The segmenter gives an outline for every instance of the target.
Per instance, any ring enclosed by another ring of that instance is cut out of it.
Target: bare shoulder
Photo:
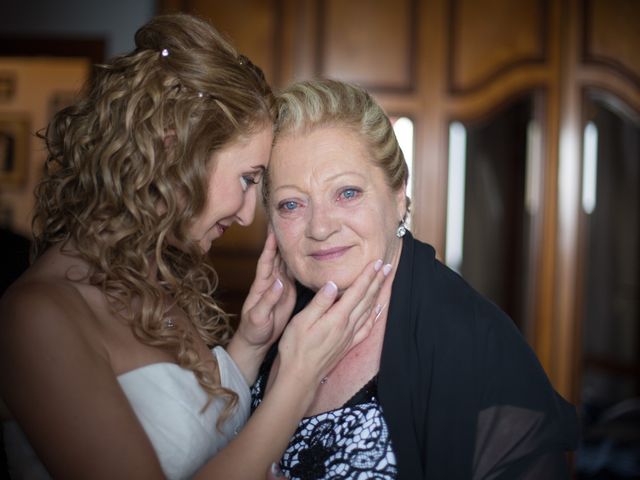
[[[17,350],[24,351],[24,346],[43,348],[55,348],[56,344],[65,344],[79,340],[88,345],[99,346],[90,333],[91,318],[95,315],[86,300],[72,282],[54,276],[38,275],[27,275],[8,289],[0,300],[0,350],[2,356],[9,355]],[[99,348],[89,348],[99,354]]]
[[[37,454],[54,478],[161,478],[160,468],[150,443],[114,374],[110,357],[102,342],[100,322],[96,320],[96,306],[100,301],[97,288],[87,295],[87,285],[70,280],[56,271],[36,268],[11,286],[0,301],[0,394],[9,411],[22,428]],[[118,469],[127,474],[119,475]]]
[[[55,320],[59,327],[64,327],[61,323],[74,323],[68,320],[79,313],[89,313],[90,310],[80,292],[67,281],[61,279],[41,277],[36,276],[24,278],[10,287],[0,300],[0,326],[1,330],[17,328],[25,322],[30,327],[39,325],[43,327]]]
[[[83,322],[91,324],[92,311],[83,296],[73,283],[55,275],[42,274],[36,270],[35,274],[29,272],[7,290],[0,301],[0,365],[4,366],[0,375],[0,391],[5,401],[15,404],[37,384],[40,388],[47,386],[49,379],[57,376],[58,371],[65,371],[74,377],[84,365],[108,365],[108,356],[89,328],[83,326]]]

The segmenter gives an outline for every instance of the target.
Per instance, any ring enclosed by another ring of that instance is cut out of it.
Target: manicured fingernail
[[[374,269],[377,273],[381,268],[383,263],[382,260],[378,259],[375,263],[374,265]]]
[[[325,294],[330,296],[334,295],[337,291],[337,287],[335,283],[331,281],[329,281],[323,286],[322,290]]]
[[[280,478],[284,477],[283,473],[278,463],[274,462],[271,466],[271,472],[274,477]]]
[[[275,292],[276,292],[280,291],[283,287],[283,283],[282,282],[278,277],[273,284],[272,286],[272,290]]]
[[[390,264],[386,264],[383,268],[383,275],[386,277],[390,272],[392,268],[392,265]]]
[[[375,308],[375,314],[374,322],[378,320],[383,310],[386,305],[378,304],[377,304]]]

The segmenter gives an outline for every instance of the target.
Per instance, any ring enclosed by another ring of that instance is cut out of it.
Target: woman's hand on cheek
[[[301,382],[310,382],[309,386],[318,385],[322,378],[327,375],[352,347],[358,344],[369,335],[377,318],[375,302],[386,277],[392,269],[390,265],[382,266],[382,261],[378,260],[366,267],[356,280],[337,301],[337,286],[332,282],[328,282],[315,296],[306,308],[296,315],[289,323],[279,343],[280,364],[278,375],[293,375],[298,377]]]
[[[277,244],[273,233],[270,228],[264,248],[257,265],[256,276],[242,310],[241,320],[237,334],[241,335],[248,344],[254,347],[265,350],[279,337],[291,314],[295,303],[295,286],[277,249]]]

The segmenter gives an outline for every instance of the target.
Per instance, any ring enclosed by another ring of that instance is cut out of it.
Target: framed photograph
[[[19,186],[25,183],[27,176],[27,171],[29,160],[30,126],[28,116],[15,113],[0,112],[0,186]]]

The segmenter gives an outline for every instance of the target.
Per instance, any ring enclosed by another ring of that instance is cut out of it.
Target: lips
[[[218,231],[220,236],[222,235],[229,226],[224,224],[216,223],[215,226]]]
[[[352,247],[347,246],[345,247],[337,247],[326,249],[318,250],[311,253],[310,256],[316,260],[320,261],[324,261],[333,260],[341,257]]]

